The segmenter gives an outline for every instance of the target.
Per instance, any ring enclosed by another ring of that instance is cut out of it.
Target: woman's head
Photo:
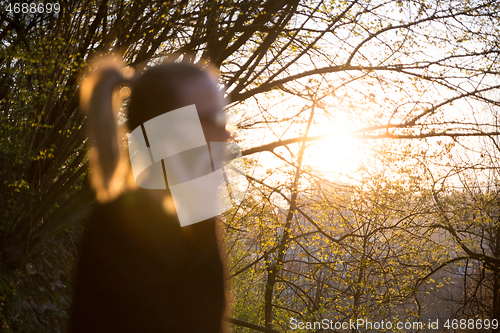
[[[225,130],[226,122],[223,110],[224,106],[223,94],[219,89],[216,77],[211,70],[204,70],[197,66],[185,63],[165,63],[149,69],[136,80],[133,87],[128,109],[128,128],[132,130],[147,121],[166,112],[190,105],[195,104],[207,142],[212,141],[226,141],[229,137],[229,133]]]
[[[133,130],[147,121],[164,113],[194,104],[197,110],[206,141],[210,142],[227,140],[230,136],[226,129],[226,122],[223,110],[224,106],[223,94],[219,89],[215,71],[186,63],[166,63],[149,68],[141,75],[131,80],[125,79],[121,74],[124,65],[121,61],[107,57],[94,62],[95,71],[88,75],[82,83],[80,101],[81,109],[87,114],[87,122],[86,127],[89,138],[91,177],[91,182],[97,193],[98,199],[102,201],[110,200],[119,194],[125,171],[120,162],[125,159],[120,149],[120,134],[118,130],[116,120],[117,106],[112,103],[114,93],[122,84],[131,87],[131,94],[128,107],[127,126],[129,131]]]

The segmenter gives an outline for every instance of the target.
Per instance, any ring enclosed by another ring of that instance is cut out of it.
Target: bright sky
[[[308,136],[331,134],[331,139],[309,145],[303,163],[324,174],[327,179],[348,182],[358,179],[356,171],[361,166],[385,169],[406,163],[401,161],[395,162],[373,151],[384,147],[393,153],[407,150],[411,153],[427,151],[426,156],[437,155],[436,163],[430,165],[438,174],[445,173],[452,167],[441,152],[450,139],[444,138],[417,141],[413,139],[409,148],[410,141],[393,141],[390,147],[380,141],[363,141],[352,138],[348,133],[367,126],[401,122],[408,119],[408,114],[415,114],[458,93],[446,89],[436,83],[425,81],[412,81],[410,77],[386,72],[371,73],[365,77],[343,86],[346,81],[357,75],[367,75],[360,72],[340,73],[328,75],[328,81],[307,83],[307,79],[286,86],[304,92],[307,84],[313,89],[320,87],[325,90],[317,94],[331,95],[321,100],[322,106],[316,109],[315,120]],[[283,95],[275,92],[257,95],[257,100],[249,100],[231,110],[239,113],[232,115],[235,123],[248,118],[244,123],[263,122],[248,129],[239,131],[242,149],[303,135],[310,109],[297,116],[306,102],[300,98]],[[404,64],[416,61],[430,61],[447,56],[452,52],[462,52],[466,49],[481,49],[482,45],[473,45],[469,42],[458,43],[451,49],[449,42],[456,31],[435,22],[416,30],[420,35],[413,36],[416,46],[407,50],[407,55],[398,54],[392,58],[387,58],[391,43],[402,39],[396,32],[385,34],[380,38],[389,43],[378,43],[376,38],[361,49],[353,64],[367,65],[371,62],[376,66],[381,60],[384,64],[395,63],[394,58],[399,58]],[[492,117],[476,102],[468,100],[456,102],[443,108],[444,112],[433,118],[421,120],[428,122],[456,121],[461,122],[491,121]],[[281,182],[292,179],[283,164],[269,152],[253,155],[261,166],[247,171],[261,179],[267,170],[274,172],[275,182]],[[336,63],[340,63],[350,48],[341,43],[347,40],[353,45],[363,37],[352,39],[351,31],[343,31],[348,34],[343,36],[341,28],[336,34],[324,39],[320,44],[325,53],[331,54]],[[463,71],[458,79],[449,79],[450,83],[458,86],[463,92],[473,90],[476,84],[486,84],[484,77],[465,78]],[[418,12],[416,6],[401,12],[395,4],[396,11],[381,24],[398,24],[398,20],[413,19]],[[479,153],[467,152],[457,144],[453,149],[457,151],[454,156],[476,161]],[[297,71],[304,71],[313,68],[307,57],[297,67]],[[459,57],[460,64],[473,67],[484,66],[469,59],[467,63]],[[461,140],[471,147],[479,147],[477,139]],[[286,148],[280,148],[275,150],[290,160],[290,155]],[[445,71],[445,75],[460,74],[450,65]],[[314,58],[316,68],[324,66],[327,62]],[[379,80],[385,75],[389,78],[390,84],[381,84]],[[430,36],[441,37],[442,44],[438,46]],[[417,168],[418,164],[414,158],[405,162]],[[289,148],[296,154],[299,145],[294,145]],[[443,126],[436,125],[435,130],[442,130]],[[286,117],[293,117],[294,122],[288,121]]]

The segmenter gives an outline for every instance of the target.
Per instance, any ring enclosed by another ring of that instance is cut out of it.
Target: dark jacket
[[[78,263],[70,325],[70,332],[121,332],[219,332],[225,305],[223,265],[220,258],[216,236],[215,219],[211,219],[181,228],[175,214],[167,213],[163,206],[162,197],[166,191],[146,190],[139,189],[124,194],[112,202],[97,206],[87,223]]]

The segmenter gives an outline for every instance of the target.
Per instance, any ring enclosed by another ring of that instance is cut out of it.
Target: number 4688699
[[[444,328],[451,329],[491,329],[489,328],[496,329],[500,326],[497,319],[489,320],[491,319],[453,319],[449,319],[444,323]]]
[[[61,8],[59,3],[34,3],[36,2],[28,3],[20,3],[16,2],[14,3],[9,3],[6,8],[7,12],[16,14],[21,13],[25,14],[32,13],[30,14],[39,13],[59,13]]]

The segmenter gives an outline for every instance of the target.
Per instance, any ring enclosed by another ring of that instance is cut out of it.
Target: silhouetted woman
[[[124,78],[130,69],[124,71],[121,62],[106,58],[96,63],[96,68],[83,82],[81,88],[81,108],[86,112],[91,182],[96,191],[99,202],[87,222],[78,263],[73,307],[71,311],[70,332],[220,332],[222,318],[225,307],[223,265],[220,258],[216,233],[216,220],[212,218],[184,227],[180,226],[170,194],[167,190],[153,190],[124,185],[123,180],[130,172],[128,156],[122,152],[116,117],[118,107],[111,98],[123,84],[132,87],[128,106],[127,123],[128,131],[137,128],[149,120],[166,112],[195,104],[207,143],[229,139],[223,113],[224,101],[213,72],[185,63],[168,63],[151,67],[135,79]]]

